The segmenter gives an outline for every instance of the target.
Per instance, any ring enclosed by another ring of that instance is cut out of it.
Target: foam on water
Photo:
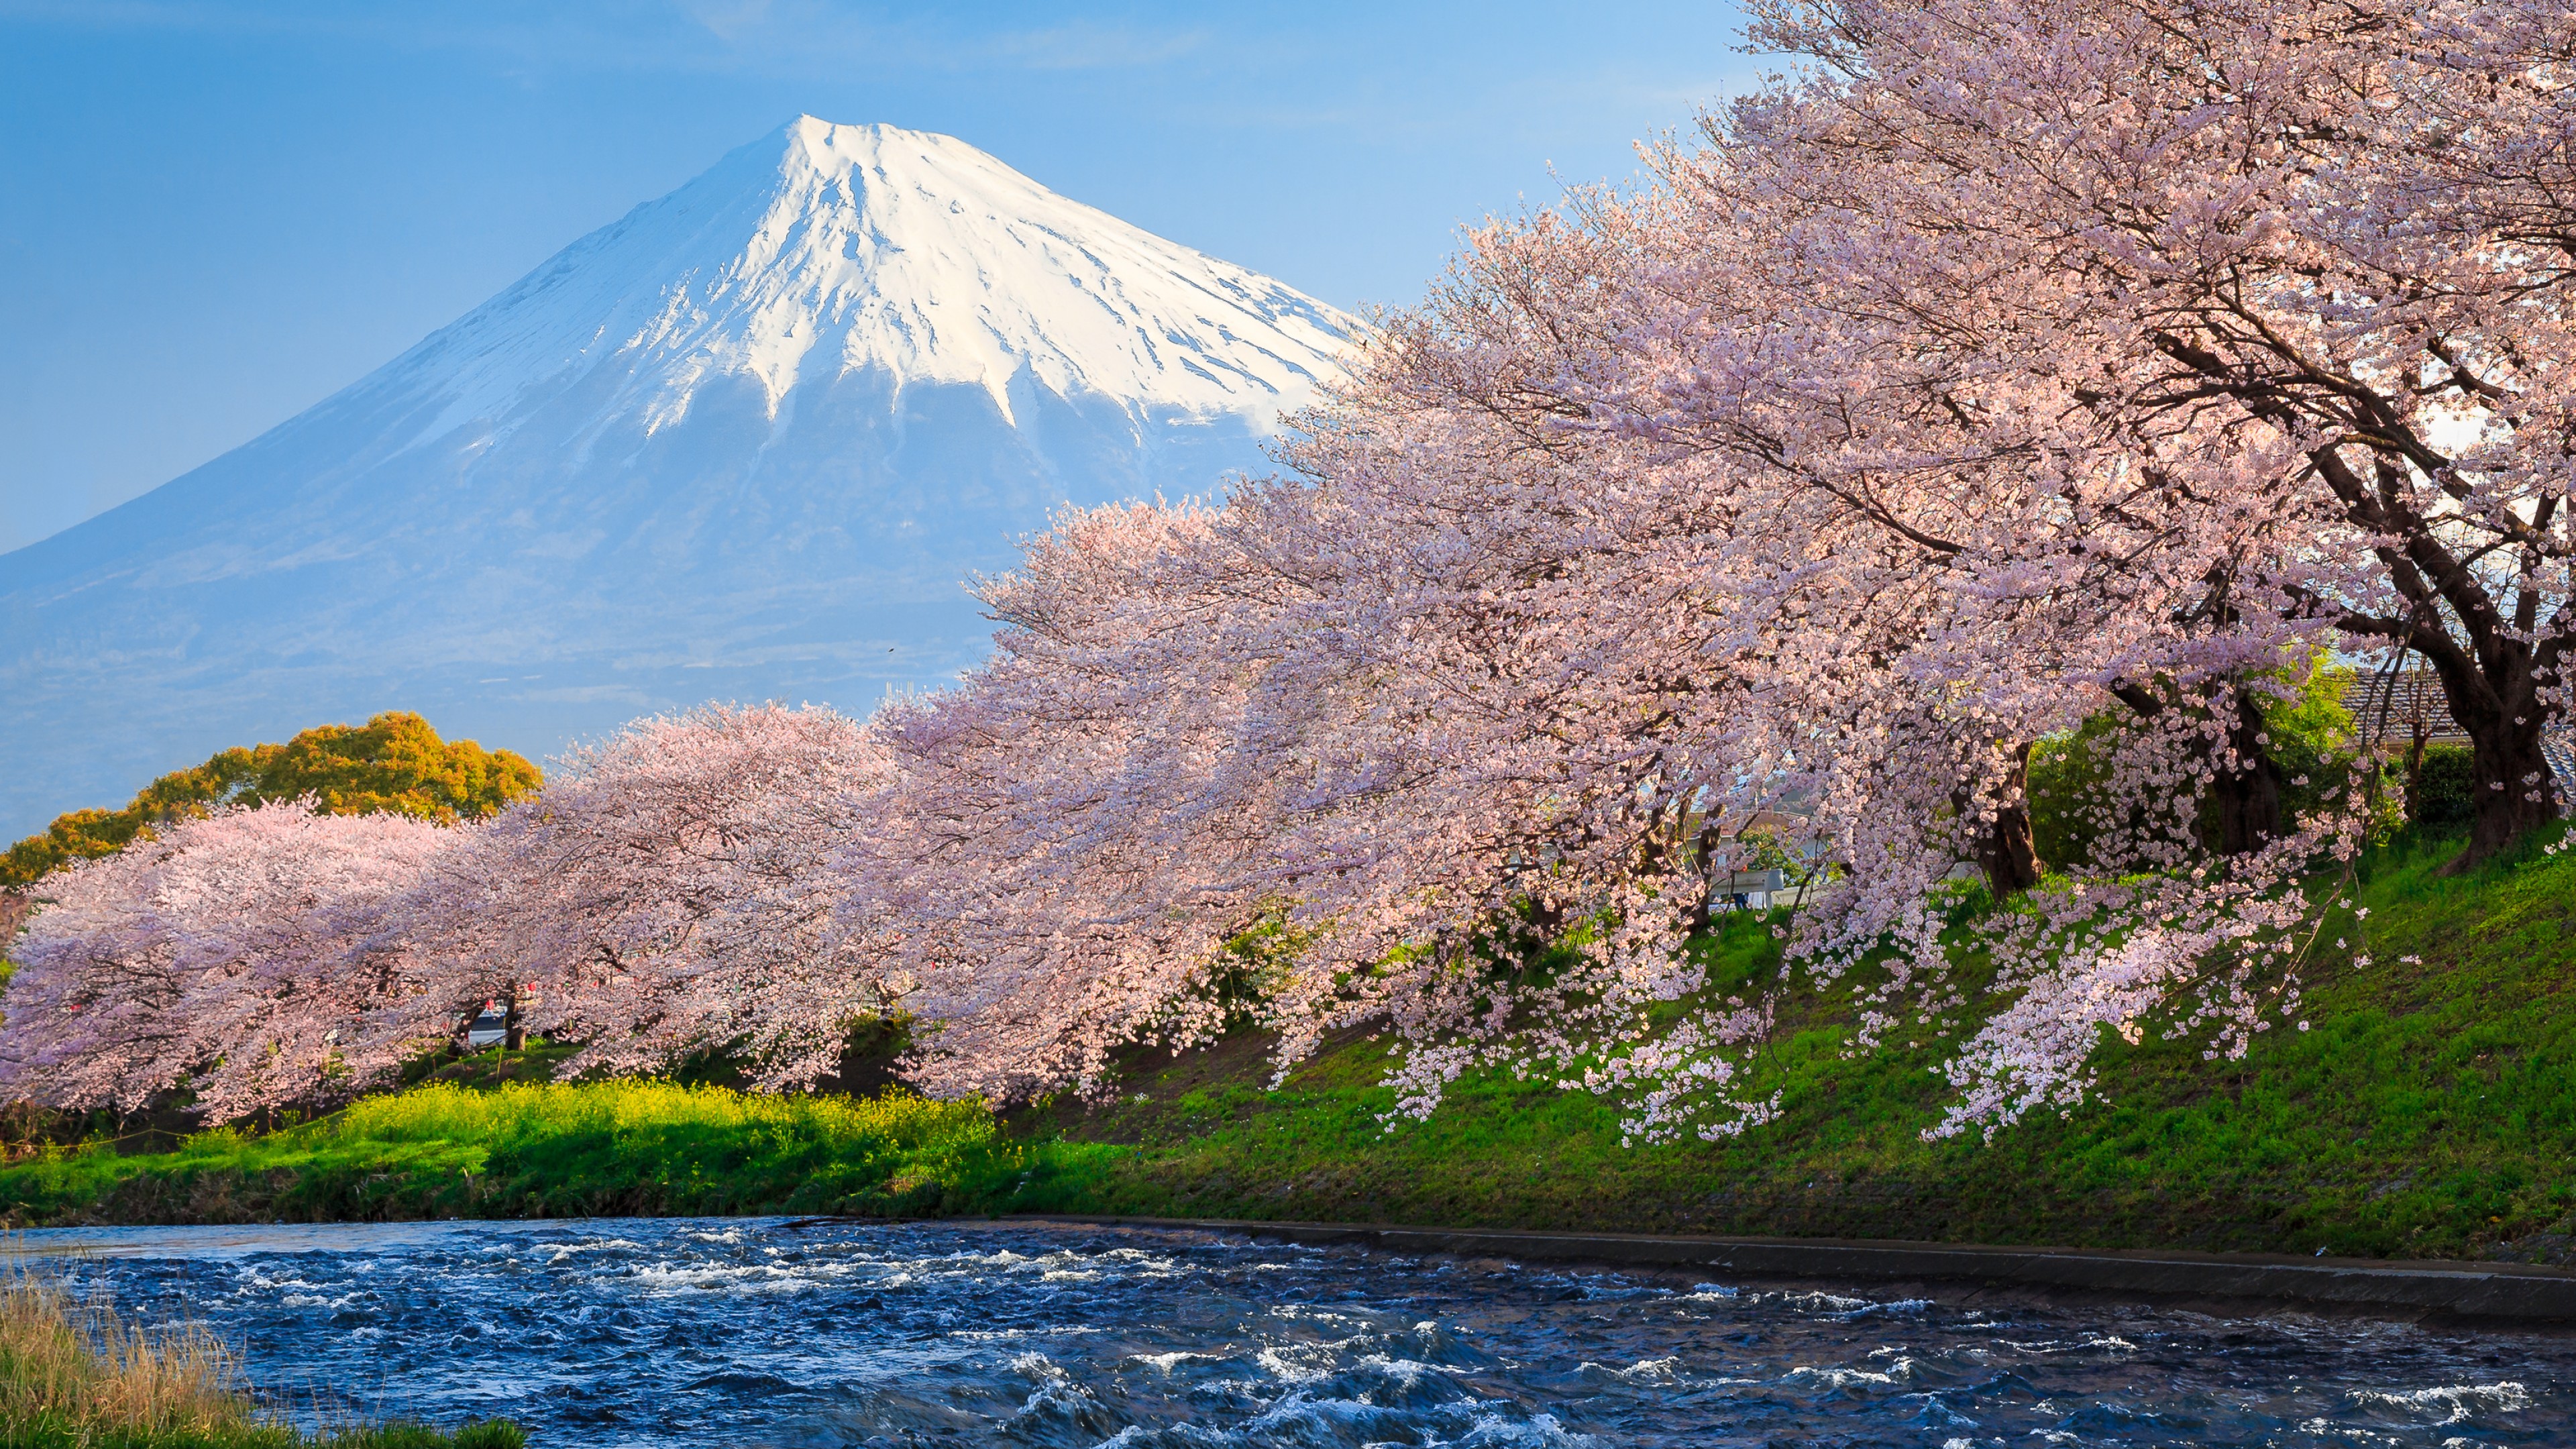
[[[2440,1415],[2436,1422],[2446,1425],[2462,1422],[2482,1409],[2512,1412],[2530,1408],[2532,1394],[2524,1384],[2513,1380],[2481,1385],[2446,1385],[2399,1392],[2364,1390],[2355,1392],[2355,1401],[2366,1406],[2385,1407],[2409,1415]]]
[[[1037,1445],[1049,1449],[1213,1449],[1836,1442],[1987,1446],[2279,1444],[2414,1449],[2576,1442],[2576,1341],[2541,1333],[2484,1333],[2288,1314],[2230,1319],[2144,1307],[1959,1305],[1896,1292],[1807,1289],[1245,1242],[1212,1234],[1010,1225],[880,1225],[766,1219],[39,1231],[21,1240],[142,1317],[200,1317],[245,1346],[256,1381],[289,1404],[350,1404],[444,1421],[508,1413],[547,1446]]]

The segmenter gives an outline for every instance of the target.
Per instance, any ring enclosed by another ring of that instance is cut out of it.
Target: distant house
[[[2362,735],[2406,751],[2416,744],[2471,747],[2472,741],[2453,716],[2436,672],[2419,666],[2389,674],[2359,670],[2343,689],[2342,702]],[[2576,741],[2563,729],[2545,732],[2541,750],[2559,784],[2562,800],[2576,794]]]
[[[2436,673],[2420,666],[2388,674],[2370,670],[2357,671],[2344,687],[2341,702],[2363,735],[2392,743],[2408,743],[2420,738],[2428,744],[2469,745],[2469,737],[2454,720]]]
[[[1777,867],[1768,870],[1733,873],[1713,883],[1711,901],[1712,908],[1761,910],[1797,903],[1802,888],[1789,882],[1787,872]]]
[[[1811,822],[1806,818],[1766,809],[1744,817],[1720,819],[1715,832],[1722,840],[1735,841],[1765,835],[1772,837],[1799,864],[1797,869],[1778,867],[1734,872],[1711,879],[1709,905],[1714,910],[1761,910],[1794,905],[1802,898],[1805,876],[1825,856],[1825,842],[1816,836]]]

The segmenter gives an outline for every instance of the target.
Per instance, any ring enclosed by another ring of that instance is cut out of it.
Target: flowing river
[[[23,1249],[75,1255],[50,1265],[144,1319],[196,1316],[244,1347],[259,1388],[300,1413],[517,1418],[539,1446],[804,1446],[1002,1444],[1049,1446],[1921,1445],[1941,1449],[2066,1445],[2576,1445],[2576,1338],[2538,1330],[2485,1331],[2278,1312],[2221,1317],[2164,1307],[1815,1288],[1266,1243],[1207,1233],[1009,1225],[877,1225],[789,1218],[59,1230],[20,1234]]]

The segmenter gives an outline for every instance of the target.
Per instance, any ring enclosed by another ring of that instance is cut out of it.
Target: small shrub
[[[2421,832],[2434,835],[2453,834],[2471,827],[2477,812],[2473,751],[2469,747],[2457,745],[2427,745],[2407,803],[2409,823]]]

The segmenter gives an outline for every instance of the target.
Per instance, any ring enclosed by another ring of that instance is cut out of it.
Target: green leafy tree
[[[0,858],[0,889],[21,887],[72,861],[112,854],[157,824],[205,815],[222,804],[254,804],[311,796],[325,814],[397,813],[445,824],[493,815],[512,800],[536,790],[542,778],[537,767],[512,751],[488,751],[472,740],[444,741],[423,716],[389,711],[360,726],[326,725],[302,732],[285,743],[224,749],[200,766],[173,772],[151,782],[122,810],[83,809],[60,816],[42,833],[20,841]]]

